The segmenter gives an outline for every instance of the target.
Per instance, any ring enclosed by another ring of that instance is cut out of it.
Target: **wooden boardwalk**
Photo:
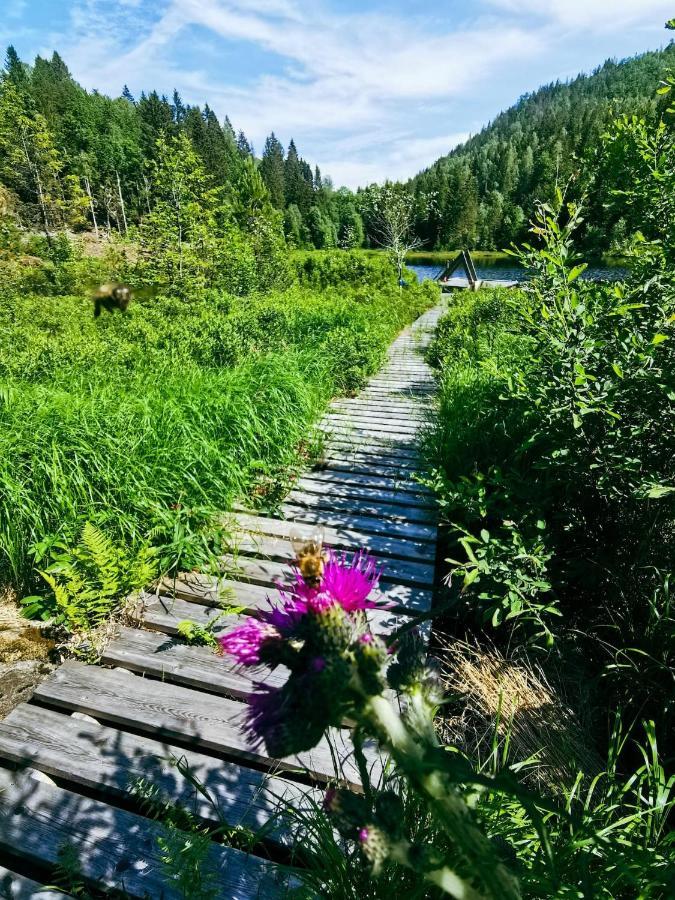
[[[137,797],[138,779],[157,788],[174,803],[189,808],[200,821],[263,832],[249,853],[214,841],[209,848],[208,867],[217,874],[222,900],[284,897],[289,878],[277,864],[290,840],[288,826],[277,812],[282,802],[298,807],[320,797],[326,784],[338,780],[359,789],[348,728],[337,729],[311,752],[276,761],[249,747],[240,729],[244,702],[252,688],[252,679],[208,648],[186,645],[176,630],[182,619],[207,625],[217,614],[223,597],[255,616],[294,557],[288,540],[290,522],[325,525],[327,546],[350,552],[366,547],[384,566],[380,594],[415,611],[429,608],[432,601],[436,532],[433,498],[414,478],[419,465],[417,441],[434,396],[434,379],[420,353],[442,310],[439,306],[423,316],[392,343],[386,364],[357,398],[335,401],[319,427],[326,433],[323,464],[299,479],[282,504],[278,518],[241,510],[232,516],[237,551],[224,561],[226,575],[220,579],[192,574],[142,597],[135,627],[121,627],[96,667],[68,660],[38,687],[31,701],[16,708],[0,724],[0,898],[62,897],[38,886],[52,884],[52,874],[66,847],[75,856],[82,880],[105,892],[119,890],[131,897],[171,900],[182,895],[167,881],[158,841],[164,827],[144,814]],[[216,803],[208,803],[174,763],[181,759]],[[389,628],[392,615],[379,612],[374,625]],[[374,771],[382,765],[373,748],[365,750]],[[217,629],[227,629],[237,618],[219,619]]]

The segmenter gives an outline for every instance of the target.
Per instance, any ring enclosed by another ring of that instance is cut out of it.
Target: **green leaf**
[[[656,346],[668,340],[669,336],[659,333],[657,333],[652,339],[652,344]]]
[[[575,280],[585,271],[587,267],[587,263],[583,263],[576,266],[572,269],[568,275],[568,282],[571,282]]]
[[[645,496],[650,499],[657,499],[675,493],[675,488],[674,486],[659,484],[653,484],[647,491]]]
[[[623,378],[623,371],[620,366],[616,363],[614,363],[616,362],[612,363],[612,367],[615,373],[619,378]]]
[[[473,569],[465,575],[463,582],[463,587],[465,588],[471,585],[478,578],[479,574],[479,569]]]

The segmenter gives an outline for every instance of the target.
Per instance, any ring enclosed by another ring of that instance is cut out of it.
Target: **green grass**
[[[242,298],[220,295],[189,303],[163,298],[132,305],[130,315],[106,315],[94,320],[89,300],[80,296],[6,296],[0,306],[0,580],[24,590],[37,587],[31,546],[55,535],[70,541],[77,538],[85,521],[95,521],[107,534],[132,546],[142,543],[165,511],[177,506],[221,509],[297,463],[299,451],[332,395],[355,391],[382,362],[387,346],[399,330],[435,301],[435,292],[427,287],[401,292],[378,264],[377,285],[342,281],[339,288],[296,284],[285,292]]]

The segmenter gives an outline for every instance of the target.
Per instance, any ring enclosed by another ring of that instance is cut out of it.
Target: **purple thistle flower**
[[[336,605],[337,599],[328,591],[322,591],[307,599],[307,610],[315,613],[320,613]]]
[[[236,627],[231,631],[220,637],[219,642],[224,652],[232,656],[242,665],[248,666],[259,665],[261,661],[261,651],[266,643],[279,640],[281,636],[277,628],[270,623],[250,618],[243,624]]]
[[[276,605],[268,598],[270,609],[261,613],[261,619],[273,626],[285,637],[293,634],[302,618],[307,613],[307,606],[305,601],[297,599],[286,591],[281,585],[277,585],[279,596],[281,601],[280,605]]]
[[[373,635],[367,631],[359,637],[359,642],[363,644],[368,644],[372,643],[373,639]]]
[[[368,827],[362,827],[358,833],[358,839],[360,843],[365,844],[368,840],[370,833]]]
[[[320,591],[329,593],[338,601],[345,611],[349,613],[376,607],[380,605],[376,601],[367,599],[372,590],[377,586],[380,576],[380,572],[374,559],[362,550],[353,557],[352,561],[348,564],[345,552],[339,555],[330,550],[328,562],[325,567]]]

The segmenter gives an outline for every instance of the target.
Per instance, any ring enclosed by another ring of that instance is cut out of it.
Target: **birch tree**
[[[415,213],[415,203],[413,195],[400,185],[385,184],[383,187],[375,186],[369,189],[368,195],[370,233],[373,240],[385,250],[396,267],[399,284],[403,285],[403,271],[407,254],[421,244],[414,231]]]
[[[209,179],[188,137],[182,133],[172,139],[160,138],[157,142],[156,160],[150,166],[151,191],[155,201],[150,213],[144,218],[141,230],[142,252],[146,274],[154,281],[175,286],[183,290],[201,287],[207,282],[209,269],[212,264],[212,253],[216,228],[215,212],[218,202],[218,191],[210,187]]]
[[[0,176],[5,183],[14,188],[19,196],[36,210],[36,217],[49,242],[52,230],[79,224],[83,221],[83,212],[88,204],[76,176],[64,174],[64,164],[55,146],[45,119],[39,113],[27,111],[20,92],[14,82],[5,77],[0,83]]]

